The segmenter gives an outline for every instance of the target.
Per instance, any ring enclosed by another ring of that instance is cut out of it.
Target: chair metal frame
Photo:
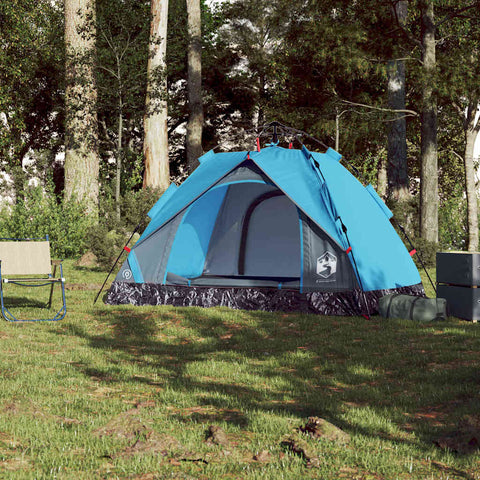
[[[50,260],[50,264],[54,267],[52,271],[44,276],[34,276],[33,278],[19,277],[19,273],[10,278],[5,278],[2,274],[2,260],[0,257],[0,299],[2,316],[9,322],[26,322],[49,321],[58,321],[63,319],[67,312],[65,290],[65,279],[63,275],[63,269],[62,260]],[[52,303],[53,293],[54,287],[56,283],[60,283],[61,287],[62,297],[63,304],[57,312],[52,318],[24,319],[19,319],[5,306],[4,297],[4,284],[11,284],[26,287],[35,287],[50,286],[50,295],[46,308],[50,308]],[[45,241],[49,243],[49,236],[39,238],[0,238],[0,240],[13,242],[17,241],[26,242]],[[60,277],[56,277],[57,269],[58,265],[60,268]],[[39,275],[45,275],[43,272]],[[50,248],[50,244],[47,246]]]

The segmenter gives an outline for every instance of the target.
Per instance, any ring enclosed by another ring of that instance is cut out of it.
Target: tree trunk
[[[168,188],[170,181],[168,150],[167,117],[167,104],[166,51],[168,16],[168,0],[151,0],[151,22],[149,56],[147,70],[147,81],[146,110],[144,118],[144,146],[145,168],[143,186],[164,190]]]
[[[422,16],[422,48],[423,74],[421,128],[421,168],[420,189],[421,193],[420,204],[420,234],[423,239],[432,242],[438,243],[438,170],[437,147],[437,104],[436,95],[434,91],[436,66],[435,28],[434,17],[434,7],[433,0],[425,0],[421,2]]]
[[[395,202],[402,202],[410,200],[407,161],[406,124],[406,119],[404,113],[397,113],[395,118],[391,123],[390,130],[388,134],[388,149],[387,153],[388,165],[388,197]],[[388,62],[388,100],[389,108],[397,110],[405,110],[405,61],[395,59]],[[407,20],[408,4],[407,0],[400,0],[395,4],[393,13],[400,25],[404,26]]]
[[[187,125],[186,146],[187,160],[189,172],[192,172],[198,165],[198,159],[202,154],[202,135],[204,116],[203,111],[201,79],[202,69],[201,57],[202,53],[201,36],[201,19],[200,0],[186,0],[188,23],[189,44],[188,47],[188,88],[189,116]]]
[[[66,80],[65,103],[66,113],[65,136],[65,198],[85,202],[89,213],[94,215],[98,215],[99,175],[98,130],[96,105],[97,95],[94,73],[96,28],[95,21],[95,0],[65,0],[65,34],[66,56]]]
[[[119,105],[118,127],[117,140],[117,151],[116,172],[115,199],[117,221],[121,219],[120,196],[121,198],[121,177],[122,171],[123,149],[123,102],[120,96]]]
[[[478,201],[476,187],[474,161],[474,148],[476,139],[480,130],[480,120],[477,119],[478,104],[475,102],[468,107],[465,125],[465,153],[464,157],[465,167],[465,182],[466,188],[467,210],[468,240],[468,252],[475,252],[478,250],[479,238],[478,215]]]
[[[379,195],[382,199],[385,199],[387,195],[387,167],[385,159],[381,152],[379,161],[377,165],[377,186],[376,190]]]

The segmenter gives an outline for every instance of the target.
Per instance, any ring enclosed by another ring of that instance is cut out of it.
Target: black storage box
[[[476,322],[480,319],[480,253],[448,252],[438,252],[436,257],[437,275],[437,297],[445,298],[447,301],[449,315]]]

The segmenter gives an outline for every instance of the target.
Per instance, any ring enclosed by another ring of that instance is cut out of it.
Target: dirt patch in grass
[[[135,441],[133,445],[126,448],[111,458],[127,458],[135,455],[139,456],[151,454],[152,455],[161,455],[165,457],[182,451],[182,448],[178,440],[171,436],[167,435],[163,435],[153,431],[148,431]]]
[[[475,416],[471,415],[462,419],[454,430],[444,435],[434,442],[439,448],[452,451],[462,455],[466,455],[476,453],[480,448],[480,416]]]
[[[135,408],[122,413],[115,417],[104,426],[94,430],[93,434],[100,438],[106,436],[115,437],[119,439],[124,439],[130,441],[135,441],[142,435],[148,435],[149,429],[145,423],[138,417],[139,413],[139,410]]]
[[[28,459],[24,457],[15,457],[0,462],[0,471],[14,471],[25,470],[30,469],[31,465]]]
[[[227,446],[231,444],[226,434],[223,429],[215,425],[211,425],[208,429],[206,436],[206,443],[209,445],[216,445]]]
[[[268,463],[272,461],[273,459],[272,455],[269,451],[265,450],[263,450],[253,456],[253,460],[259,463]]]
[[[142,421],[140,410],[145,407],[151,407],[155,405],[154,402],[144,402],[137,404],[136,408],[123,412],[115,417],[102,427],[94,430],[93,434],[100,438],[106,436],[128,441],[130,445],[118,452],[109,456],[109,458],[129,458],[135,456],[154,455],[158,455],[175,458],[181,461],[195,461],[190,459],[198,456],[198,455],[187,453],[183,447],[177,439],[169,435],[159,433],[153,430],[149,422]]]
[[[101,284],[91,283],[66,283],[65,285],[65,289],[68,290],[92,291],[96,291],[100,290],[101,286]]]
[[[350,435],[326,420],[318,417],[309,417],[306,425],[299,428],[299,431],[317,440],[324,440],[343,445],[350,443]]]
[[[41,409],[35,405],[21,401],[18,402],[10,402],[4,405],[3,411],[9,415],[27,416],[31,416],[38,419],[50,420],[54,421],[59,424],[66,425],[77,425],[83,423],[77,419],[60,416],[52,414]],[[2,440],[0,437],[0,443]]]
[[[281,447],[299,456],[304,459],[308,468],[316,467],[320,467],[320,460],[316,454],[314,450],[307,442],[307,441],[298,434],[294,433],[285,437],[284,438],[281,443]]]
[[[173,415],[183,421],[188,420],[194,421],[200,423],[208,423],[225,422],[234,424],[240,426],[245,426],[248,422],[245,414],[238,409],[228,409],[218,408],[214,406],[196,406],[192,407],[180,409],[172,407],[166,407],[172,411]]]

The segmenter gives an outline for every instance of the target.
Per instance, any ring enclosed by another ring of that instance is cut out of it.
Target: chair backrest
[[[50,246],[49,241],[0,241],[0,249],[1,271],[2,275],[30,275],[51,274],[51,269]]]

